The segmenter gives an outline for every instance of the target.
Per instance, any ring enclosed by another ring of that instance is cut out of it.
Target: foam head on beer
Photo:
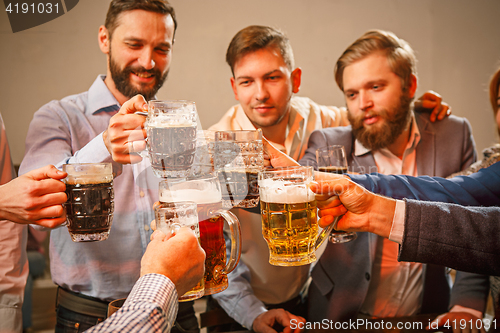
[[[314,192],[311,191],[305,183],[299,187],[295,181],[288,180],[259,179],[259,185],[262,189],[260,195],[261,200],[265,202],[282,203],[288,203],[288,204],[309,202],[315,200]]]

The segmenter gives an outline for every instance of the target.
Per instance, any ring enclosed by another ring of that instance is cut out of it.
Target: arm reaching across
[[[157,231],[152,235],[151,240],[141,261],[141,275],[127,299],[122,308],[105,321],[85,332],[169,332],[176,317],[178,304],[177,297],[190,289],[203,277],[204,269],[205,254],[193,232],[186,228],[180,228],[174,236]]]
[[[434,122],[437,120],[441,120],[451,115],[451,107],[446,103],[442,101],[442,97],[437,93],[431,90],[426,92],[414,102],[414,107],[415,111],[420,112],[430,112],[430,121]]]
[[[51,228],[58,226],[66,220],[66,216],[62,204],[66,202],[67,198],[65,192],[66,185],[60,180],[66,177],[66,173],[58,170],[53,165],[49,165],[42,168],[33,170],[5,184],[0,186],[0,219],[6,219],[17,223],[28,224],[32,223]]]

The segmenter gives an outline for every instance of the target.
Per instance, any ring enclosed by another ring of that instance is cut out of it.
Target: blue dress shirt
[[[126,297],[139,277],[141,258],[147,246],[151,232],[149,225],[154,218],[152,207],[154,202],[158,200],[158,179],[153,176],[147,160],[133,165],[121,165],[113,161],[103,141],[102,132],[108,128],[109,119],[119,110],[120,105],[105,85],[103,76],[98,76],[88,91],[50,102],[42,107],[36,112],[30,125],[26,141],[26,153],[20,169],[21,174],[52,163],[59,169],[66,163],[88,163],[113,162],[113,169],[116,174],[114,181],[115,205],[113,222],[109,237],[106,241],[87,243],[76,243],[72,241],[65,226],[51,231],[50,248],[50,256],[51,272],[54,283],[69,290],[108,301]]]

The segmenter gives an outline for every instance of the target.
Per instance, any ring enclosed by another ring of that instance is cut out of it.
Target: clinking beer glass
[[[200,239],[199,224],[198,225],[197,205],[193,202],[186,201],[184,202],[174,202],[164,203],[158,202],[154,205],[156,228],[167,235],[175,233],[180,227],[188,227],[194,232],[198,239]],[[194,288],[179,297],[179,302],[197,299],[204,295],[204,280],[203,277]]]
[[[161,181],[159,191],[160,203],[191,201],[196,202],[200,231],[200,235],[201,245],[206,254],[205,269],[205,295],[211,295],[225,290],[228,286],[227,274],[235,268],[239,261],[241,250],[241,234],[239,222],[235,215],[226,210],[222,209],[222,196],[219,182],[217,177],[212,174],[194,178],[180,179],[170,179]],[[228,223],[231,235],[231,253],[226,265],[226,245],[223,232],[224,220]]]
[[[177,100],[165,101],[153,100],[148,102],[148,115],[144,125],[147,133],[146,150],[140,153],[143,157],[149,156],[154,174],[158,177],[164,178],[169,177],[186,177],[193,163],[196,149],[197,123],[197,115],[195,103],[191,101]]]
[[[308,187],[309,183],[313,181],[313,167],[286,167],[259,171],[259,185],[263,236],[267,243],[270,251],[269,263],[278,266],[298,266],[308,264],[316,261],[315,251],[326,238],[328,232],[324,230],[318,234],[319,229],[317,219],[317,207],[314,193]]]
[[[65,204],[66,209],[69,235],[74,242],[86,242],[106,240],[108,238],[112,223],[114,207],[114,199],[112,163],[79,163],[75,164],[64,164],[62,169],[69,175],[63,180],[66,185],[67,202]]]

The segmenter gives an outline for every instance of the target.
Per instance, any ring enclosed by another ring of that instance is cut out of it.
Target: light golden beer
[[[266,202],[261,199],[262,228],[263,236],[267,242],[270,250],[270,263],[274,265],[287,266],[294,266],[307,264],[316,261],[315,250],[315,242],[318,234],[317,209],[315,200],[307,202],[293,203],[284,203]]]
[[[263,236],[267,243],[270,253],[269,263],[278,266],[295,266],[304,265],[316,261],[315,250],[318,237],[317,206],[314,193],[309,189],[308,185],[313,179],[313,167],[288,167],[264,170],[259,173],[259,186],[261,207],[262,229]]]

